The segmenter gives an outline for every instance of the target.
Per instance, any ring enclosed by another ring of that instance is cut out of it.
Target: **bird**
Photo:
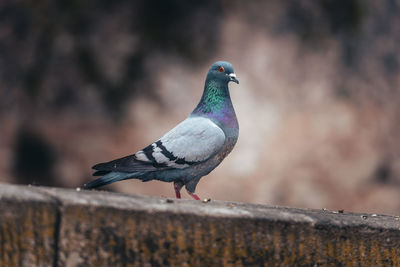
[[[154,180],[173,182],[176,198],[181,198],[181,190],[184,185],[189,195],[196,200],[201,200],[195,192],[196,187],[200,179],[215,169],[232,150],[238,140],[239,130],[239,125],[231,99],[228,84],[232,82],[239,84],[238,80],[231,63],[224,61],[218,61],[211,65],[206,77],[203,93],[198,104],[188,117],[156,141],[134,154],[107,162],[97,164],[92,167],[95,171],[92,176],[102,176],[84,185],[84,189],[91,189],[127,179],[138,179],[144,182]]]

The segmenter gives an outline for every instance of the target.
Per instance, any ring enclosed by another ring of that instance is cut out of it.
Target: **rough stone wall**
[[[15,186],[3,184],[0,188],[0,266],[244,266],[291,266],[295,265],[318,266],[400,266],[400,218],[396,216],[334,212],[325,210],[306,210],[283,207],[273,207],[260,205],[214,201],[207,202],[127,195],[104,192],[79,191],[55,188]]]

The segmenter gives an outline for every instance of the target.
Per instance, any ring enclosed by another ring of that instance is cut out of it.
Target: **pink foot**
[[[188,191],[188,194],[192,196],[195,200],[200,200],[200,198],[194,193],[192,193]]]
[[[176,197],[177,199],[181,199],[180,189],[179,188],[177,184],[174,184],[174,186]]]

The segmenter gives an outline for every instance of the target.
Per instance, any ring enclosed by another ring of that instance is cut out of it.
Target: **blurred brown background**
[[[17,1],[5,0],[0,3],[0,181],[6,183],[33,184],[67,187],[77,187],[92,179],[90,167],[94,164],[133,153],[160,137],[188,115],[200,98],[208,68],[215,60],[226,60],[232,62],[241,84],[231,86],[231,93],[241,128],[238,144],[228,158],[213,172],[201,180],[196,192],[204,198],[315,208],[400,214],[400,61],[400,0],[341,1],[329,0],[297,1],[161,1],[147,0],[85,1],[77,0]],[[145,183],[135,180],[113,184],[108,189],[122,192],[174,197],[173,185],[156,181]]]

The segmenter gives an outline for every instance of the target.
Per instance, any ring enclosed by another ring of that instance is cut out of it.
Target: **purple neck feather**
[[[228,86],[226,82],[211,80],[207,79],[202,97],[199,103],[192,113],[193,115],[198,116],[205,116],[219,123],[221,123],[227,126],[233,127],[237,127],[237,122],[235,113],[230,97]]]

